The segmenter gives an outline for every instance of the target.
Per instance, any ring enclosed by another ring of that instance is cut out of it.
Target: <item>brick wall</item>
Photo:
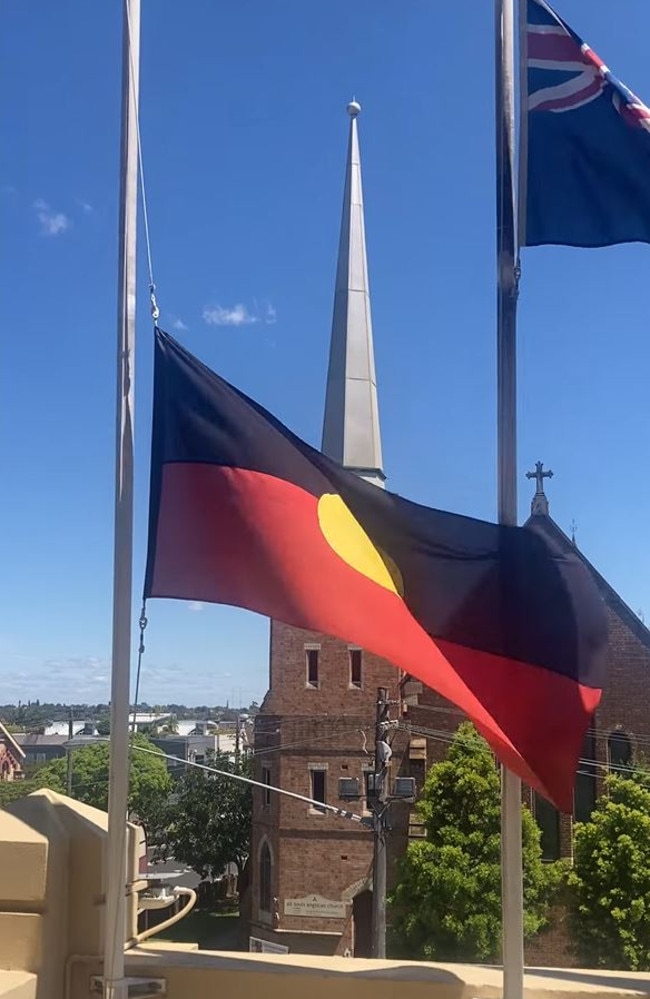
[[[325,771],[326,801],[363,817],[370,817],[364,802],[341,802],[338,796],[338,779],[356,777],[363,792],[365,772],[373,767],[377,687],[387,687],[391,701],[399,698],[400,672],[380,658],[363,652],[360,684],[351,683],[349,645],[330,637],[271,622],[270,686],[255,724],[255,770],[258,781],[267,773],[271,784],[311,797],[311,770]],[[271,793],[269,801],[261,788],[254,793],[252,897],[252,933],[281,941],[290,936],[292,950],[322,953],[343,953],[354,948],[353,896],[370,882],[372,859],[372,831],[358,822],[318,812],[307,803]],[[285,915],[285,900],[305,897],[313,893],[346,905],[344,918]],[[260,886],[259,854],[264,838],[272,851],[274,910],[269,916],[259,910]],[[394,736],[390,780],[403,769],[408,738],[400,731]],[[308,683],[307,656],[308,648],[318,648],[318,685]],[[396,826],[402,831],[402,850],[408,821],[403,809],[395,811]],[[391,717],[399,718],[399,705],[391,705]]]
[[[350,685],[349,650],[355,647],[324,635],[299,629],[274,621],[271,626],[270,687],[263,704],[263,712],[277,715],[310,717],[314,715],[357,715],[374,720],[377,687],[382,686],[391,689],[391,696],[397,696],[399,673],[392,665],[374,655],[363,652],[361,687]],[[310,646],[317,646],[319,654],[319,687],[312,687],[307,682],[306,648]]]

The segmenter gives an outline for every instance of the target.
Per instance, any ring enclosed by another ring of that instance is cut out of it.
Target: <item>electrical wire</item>
[[[326,736],[321,736],[303,740],[292,743],[282,744],[264,749],[254,749],[251,754],[253,757],[258,756],[265,756],[275,752],[280,752],[288,749],[303,748],[308,748],[317,743],[329,741],[336,739],[355,733],[365,733],[374,730],[374,725],[369,725],[364,728],[357,725],[353,728],[340,732]]]
[[[630,738],[630,734],[624,731],[610,730],[605,729],[594,726],[589,726],[585,735],[592,735],[597,738],[608,739],[612,736],[623,735]],[[465,719],[466,715],[459,709],[440,705],[426,705],[426,711],[441,714],[451,715],[460,719]],[[634,734],[631,737],[634,743],[646,746],[650,749],[650,735]]]
[[[650,787],[650,773],[645,768],[622,764],[615,764],[603,762],[592,758],[580,757],[578,761],[579,766],[587,766],[601,769],[607,774],[635,776],[646,780]],[[413,734],[422,736],[441,743],[452,744],[456,734],[421,726],[417,726],[401,723],[400,728]],[[577,774],[594,777],[594,773],[578,769]]]
[[[165,754],[168,759],[174,760],[210,773],[239,781],[248,785],[261,788],[266,792],[275,792],[307,803],[321,811],[326,811],[338,816],[366,825],[370,824],[367,819],[350,811],[279,787],[255,780],[233,772],[223,770],[193,761],[185,761],[180,758]],[[153,755],[161,755],[154,751],[140,745],[134,745],[134,750]]]
[[[650,783],[650,773],[644,768],[631,765],[607,763],[594,758],[580,757],[577,763],[583,767],[589,767],[624,776],[644,778]],[[356,727],[337,734],[275,746],[267,750],[256,750],[248,755],[252,757],[265,757],[271,752],[277,753],[289,749],[309,747],[317,743],[330,741],[343,735],[363,731]],[[456,734],[444,730],[404,723],[399,723],[399,729],[412,735],[421,736],[435,742],[450,745],[453,741]],[[194,763],[164,752],[163,750],[146,750],[168,761],[168,773],[182,773]],[[108,786],[108,777],[80,784],[75,782],[73,776],[73,786],[76,791],[85,791]],[[109,738],[95,740],[95,744],[108,744]],[[577,771],[586,776],[593,776],[595,774],[584,771]],[[366,731],[370,731],[373,726],[368,726]]]
[[[650,773],[643,768],[629,765],[607,763],[591,758],[579,757],[577,775],[595,778],[599,775],[593,771],[603,771],[603,776],[610,774],[639,779],[644,784],[650,787]],[[161,750],[136,746],[135,749],[142,749],[148,754],[158,756],[166,761],[168,773],[181,776],[190,766],[237,779],[238,775],[166,753]],[[412,735],[421,736],[442,744],[449,745],[453,742],[456,734],[444,730],[403,723],[399,723],[399,729]],[[337,734],[273,747],[273,752],[313,745],[317,742],[326,742],[344,735],[362,731],[357,727]],[[108,777],[92,781],[76,782],[73,775],[73,791],[77,794],[84,794],[95,791],[106,790],[108,786]],[[275,790],[286,793],[291,793],[264,783],[250,780],[251,785],[261,787],[265,790]],[[253,758],[258,755],[265,756],[268,751],[259,750],[250,754]],[[102,739],[96,742],[107,744],[110,739]],[[305,797],[304,801],[313,801]],[[324,803],[317,803],[320,807]],[[335,809],[340,812],[346,811]]]

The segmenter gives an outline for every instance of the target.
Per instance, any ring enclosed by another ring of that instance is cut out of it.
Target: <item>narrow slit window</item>
[[[620,729],[611,733],[608,740],[608,749],[610,770],[614,772],[624,773],[629,770],[632,759],[632,748],[630,740],[627,735]]]
[[[269,766],[262,766],[262,782],[268,786],[263,789],[263,804],[265,808],[270,807],[271,801],[271,792],[269,787],[271,784],[271,770]]]
[[[311,687],[319,687],[319,650],[316,648],[310,648],[306,650],[307,680],[307,685]]]
[[[272,860],[269,845],[265,842],[262,847],[259,864],[260,869],[259,874],[260,888],[259,909],[267,913],[271,912],[272,899],[271,892],[272,868]]]
[[[541,838],[542,860],[547,861],[557,861],[560,857],[560,813],[545,799],[535,792],[534,799],[534,815],[541,832]]]
[[[321,770],[313,769],[310,771],[311,775],[311,798],[316,801],[325,803],[326,799],[326,770]],[[311,806],[315,808],[318,806]]]
[[[362,684],[362,650],[354,648],[349,650],[350,664],[350,685],[354,687],[361,688]]]
[[[581,763],[575,779],[574,802],[574,817],[577,822],[588,822],[596,805],[597,787],[595,763],[596,757],[596,742],[593,733],[588,732],[584,740],[581,753],[581,759],[588,762]]]

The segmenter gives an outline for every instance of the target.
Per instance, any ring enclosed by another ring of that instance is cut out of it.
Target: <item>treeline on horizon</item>
[[[96,721],[109,716],[111,707],[108,703],[86,704],[73,704],[42,702],[38,700],[0,705],[0,719],[4,724],[31,727],[37,726],[46,727],[51,724],[69,721],[71,714],[74,722]],[[180,704],[152,705],[146,702],[138,702],[137,713],[156,714],[170,714],[177,720],[213,720],[234,721],[238,713],[245,712],[253,714],[258,710],[258,703],[254,701],[249,705],[236,707],[228,704],[211,706],[206,705],[190,706]]]

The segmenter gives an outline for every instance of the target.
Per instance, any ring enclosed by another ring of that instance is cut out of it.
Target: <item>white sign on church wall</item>
[[[259,938],[251,936],[249,939],[249,951],[259,953],[269,953],[284,954],[289,953],[289,947]]]
[[[310,916],[330,918],[345,918],[346,912],[345,902],[327,899],[315,893],[302,898],[292,899],[285,899],[284,906],[284,914],[290,916],[306,917]]]

